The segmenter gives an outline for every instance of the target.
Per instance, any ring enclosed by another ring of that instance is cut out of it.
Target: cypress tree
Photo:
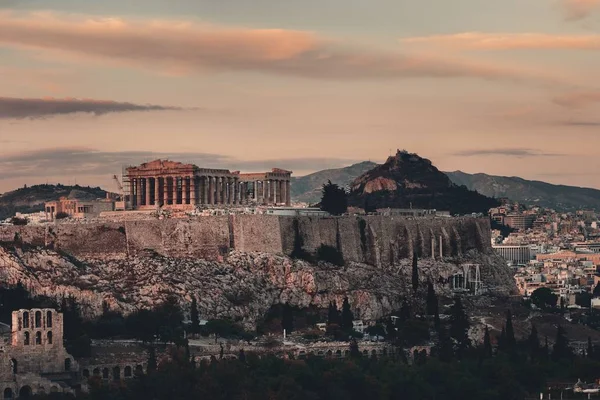
[[[339,325],[340,323],[339,312],[335,301],[331,301],[328,310],[328,319],[327,324],[330,325],[335,324]]]
[[[196,333],[197,332],[199,331],[199,325],[200,323],[199,318],[199,314],[197,306],[197,301],[195,296],[193,296],[192,299],[191,307],[190,316],[192,327],[192,332]]]
[[[513,328],[511,311],[507,309],[506,318],[506,331],[505,329],[506,337],[506,341],[505,346],[506,344],[506,349],[510,352],[514,351],[516,347],[516,341]]]
[[[349,348],[350,352],[350,356],[353,358],[359,358],[361,355],[358,345],[358,344],[355,338],[353,338],[350,343]]]
[[[460,359],[464,350],[470,346],[470,340],[468,336],[468,330],[470,326],[469,318],[466,314],[459,296],[455,296],[455,302],[450,310],[450,335],[458,344],[457,355]]]
[[[341,329],[347,332],[352,331],[353,327],[353,323],[354,317],[350,307],[349,302],[347,297],[345,297],[343,302],[341,316],[341,321],[340,325]]]
[[[530,359],[533,361],[537,359],[540,352],[540,344],[537,331],[535,325],[532,325],[531,331],[527,341],[529,349]]]
[[[282,315],[282,328],[285,329],[288,334],[292,332],[294,328],[294,322],[293,311],[291,307],[287,303],[283,306]]]
[[[437,312],[438,314],[438,300],[433,284],[430,280],[428,280],[427,289],[426,305],[427,315],[436,315]]]
[[[485,329],[483,347],[483,352],[484,358],[490,358],[493,356],[493,352],[490,335],[488,327],[486,325]]]
[[[156,371],[157,367],[157,363],[155,350],[154,346],[150,346],[149,349],[149,354],[147,368],[147,372],[150,373]]]
[[[594,349],[592,343],[591,337],[589,336],[588,335],[587,353],[587,357],[591,359],[595,358],[594,357]]]
[[[404,322],[410,319],[411,317],[411,309],[408,303],[404,299],[402,306],[400,310],[400,314],[399,318],[400,322]]]
[[[500,334],[497,340],[497,350],[499,353],[507,350],[506,343],[506,331],[504,326],[503,326]]]
[[[419,284],[418,271],[418,264],[417,253],[415,252],[413,253],[412,268],[412,284],[413,292],[416,292],[418,288]]]
[[[553,360],[557,361],[562,360],[570,359],[573,355],[569,345],[568,339],[566,335],[566,332],[560,324],[557,328],[556,339],[553,347],[552,356]]]

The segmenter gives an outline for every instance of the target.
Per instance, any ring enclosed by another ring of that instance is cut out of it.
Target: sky
[[[367,160],[382,162],[399,148],[428,158],[441,170],[520,177],[570,185],[600,188],[600,156],[600,6],[600,0],[303,0],[0,0],[0,193],[26,185],[52,183],[92,185],[117,190],[111,176],[120,174],[123,166],[162,158],[251,173],[276,167],[290,169],[296,176]]]

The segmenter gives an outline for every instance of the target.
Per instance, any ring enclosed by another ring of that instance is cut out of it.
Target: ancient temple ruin
[[[184,209],[190,209],[198,205],[218,206],[223,205],[230,206],[250,204],[275,205],[291,205],[290,183],[292,171],[274,168],[270,172],[256,173],[243,173],[221,169],[201,168],[195,165],[165,160],[156,160],[126,169],[124,180],[127,184],[128,209],[144,209],[162,207]]]

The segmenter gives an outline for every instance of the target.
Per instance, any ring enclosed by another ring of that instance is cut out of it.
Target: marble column
[[[151,183],[150,185],[151,179],[149,178],[145,178],[145,199],[144,204],[147,206],[151,205]]]
[[[232,205],[234,200],[234,187],[233,178],[229,177],[227,179],[226,177],[227,187],[227,203],[228,205]]]
[[[233,204],[235,204],[236,205],[240,203],[239,198],[239,194],[240,190],[239,189],[240,183],[238,179],[239,178],[234,178]]]
[[[163,180],[163,205],[168,205],[169,192],[168,187],[169,177],[164,177]]]
[[[159,206],[161,202],[160,197],[160,178],[158,177],[154,177],[154,204],[155,206]]]
[[[280,203],[284,203],[286,202],[285,198],[286,198],[286,190],[285,182],[284,180],[280,180],[279,183],[279,192],[280,194],[278,202]]]
[[[136,207],[140,207],[142,203],[142,191],[141,178],[136,178]]]
[[[208,182],[208,204],[213,205],[214,203],[214,192],[215,184],[214,177],[210,176],[208,178],[207,176]]]
[[[172,176],[172,204],[175,205],[177,204],[177,198],[178,184],[177,179],[178,181],[178,177],[174,176],[173,178]]]
[[[270,183],[270,188],[269,203],[271,204],[275,204],[276,200],[276,182],[275,180],[271,180]]]
[[[221,204],[227,204],[227,178],[225,177],[224,176],[221,180]]]
[[[190,186],[191,182],[189,177],[182,177],[182,204],[190,204]]]
[[[262,204],[266,204],[268,199],[269,191],[269,181],[265,179],[265,180],[262,181],[262,200],[261,202]]]
[[[286,206],[290,206],[291,204],[291,184],[290,180],[287,180],[285,184],[286,186]]]
[[[209,195],[209,177],[207,176],[205,176],[201,179],[203,179],[203,196],[202,203],[205,204],[210,204]]]
[[[190,191],[190,204],[195,205],[197,204],[197,186],[196,181],[197,177],[196,176],[192,176],[188,179],[190,179],[191,190]]]
[[[221,178],[217,176],[215,176],[215,204],[221,204]]]
[[[134,189],[134,183],[133,179],[130,178],[129,188],[130,194],[129,203],[130,201],[130,207],[133,208],[134,204],[134,198],[135,194]]]

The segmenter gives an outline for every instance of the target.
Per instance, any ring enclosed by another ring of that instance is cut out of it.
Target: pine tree
[[[437,345],[435,349],[435,352],[440,361],[447,362],[451,362],[454,356],[453,344],[450,336],[446,330],[442,327],[439,332]]]
[[[542,350],[542,354],[541,355],[543,360],[545,361],[549,359],[549,348],[548,339],[546,335],[545,338],[545,344]]]
[[[506,337],[506,341],[505,345],[507,350],[512,353],[516,350],[516,341],[513,328],[511,311],[507,309],[506,316],[506,326],[505,324],[506,330],[505,329]]]
[[[400,310],[399,322],[404,322],[410,319],[411,317],[411,310],[410,306],[407,302],[405,299]]]
[[[347,297],[345,297],[343,303],[342,307],[341,320],[340,326],[343,331],[348,332],[353,331],[353,323],[354,317],[350,307],[349,302]]]
[[[486,325],[485,329],[483,347],[483,354],[484,358],[492,358],[493,354],[493,352],[490,335],[488,327]]]
[[[412,284],[413,292],[416,292],[419,286],[418,268],[418,264],[417,253],[415,252],[413,253],[412,268]]]
[[[539,355],[540,351],[540,344],[537,331],[535,325],[532,325],[531,331],[529,336],[527,340],[529,351],[530,359],[533,361],[537,359]]]
[[[428,281],[426,303],[427,316],[428,315],[436,315],[437,312],[438,314],[438,300],[433,284],[429,279]]]
[[[327,184],[323,184],[322,189],[322,196],[321,200],[320,205],[321,210],[328,212],[333,215],[341,215],[347,212],[348,205],[348,196],[345,190],[337,185],[333,183],[329,180]]]
[[[335,301],[331,301],[328,310],[328,317],[327,324],[330,325],[340,325],[340,317],[338,309]]]
[[[190,315],[191,322],[192,328],[192,332],[196,333],[197,332],[199,331],[199,326],[200,322],[199,318],[199,314],[197,306],[197,301],[195,296],[193,296],[192,299]]]
[[[388,318],[386,322],[386,331],[388,342],[389,340],[392,344],[396,341],[397,337],[397,333],[396,328],[393,323],[391,318]]]
[[[503,326],[500,334],[497,339],[497,349],[498,353],[507,351],[506,342],[506,331],[504,326]]]

